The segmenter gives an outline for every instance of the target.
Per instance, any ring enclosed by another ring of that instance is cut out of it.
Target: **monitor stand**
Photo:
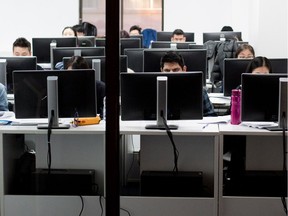
[[[48,109],[48,124],[40,124],[36,127],[39,129],[66,129],[70,128],[70,125],[68,124],[59,124],[58,111],[58,77],[56,76],[48,76],[47,79],[47,89]],[[52,124],[51,125],[49,124],[50,120],[52,120]]]
[[[167,92],[168,78],[165,76],[157,76],[157,105],[156,109],[157,117],[156,115],[157,120],[155,121],[157,121],[155,125],[147,125],[146,124],[145,129],[152,129],[165,130],[166,128],[166,122],[163,122],[167,120]],[[168,125],[168,127],[170,130],[174,130],[178,129],[178,126],[176,125]]]

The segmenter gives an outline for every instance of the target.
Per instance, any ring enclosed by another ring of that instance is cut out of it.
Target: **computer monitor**
[[[104,56],[83,56],[83,57],[87,62],[89,66],[89,68],[93,69],[93,63],[92,65],[93,59],[100,59],[101,67],[101,74],[100,72],[101,81],[106,82],[106,57]],[[128,68],[127,69],[128,60],[126,55],[120,55],[120,71],[123,72],[127,72]],[[70,58],[71,57],[64,57],[63,59],[64,69],[67,69],[67,64]]]
[[[199,44],[189,44],[188,47],[188,49],[205,49],[204,46],[205,45]]]
[[[130,38],[139,38],[140,39],[141,49],[143,46],[143,35],[141,34],[139,35],[130,35]]]
[[[288,59],[286,58],[269,58],[270,61],[272,66],[272,73],[283,73],[287,74],[288,72],[288,66],[287,61]]]
[[[157,34],[157,41],[171,41],[171,39],[173,32],[165,31],[158,31]],[[186,41],[193,42],[194,42],[194,32],[184,32],[185,38],[186,36]]]
[[[169,41],[152,41],[151,44],[151,48],[164,48],[181,49],[189,49],[189,45],[192,44],[196,44],[193,42],[179,42],[177,43]]]
[[[203,35],[203,43],[204,43],[210,40],[214,41],[218,41],[230,39],[235,39],[235,37],[239,39],[242,39],[242,33],[240,32],[228,31],[225,31],[221,32],[204,32]]]
[[[78,35],[77,40],[78,47],[94,47],[95,45],[95,36],[79,36]]]
[[[132,69],[135,72],[143,72],[143,50],[146,48],[126,48],[128,49],[124,49],[124,55],[127,55],[128,63],[128,68]]]
[[[241,117],[242,121],[263,121],[267,122],[269,121],[278,122],[278,115],[279,93],[279,81],[280,77],[287,77],[287,74],[248,74],[244,73],[242,76],[242,88]]]
[[[95,41],[95,46],[98,47],[105,47],[106,45],[106,39],[104,38],[96,38]]]
[[[203,75],[203,82],[202,82],[204,86],[206,85],[206,81],[207,61],[207,50],[205,49],[183,49],[179,50],[175,50],[175,52],[179,53],[184,58],[185,64],[187,67],[187,71],[202,71]],[[164,56],[166,52],[171,51],[171,49],[145,49],[143,55],[143,71],[146,72],[160,72],[160,61],[162,57],[163,56]]]
[[[45,37],[41,38],[32,38],[32,50],[33,55],[37,57],[37,62],[40,63],[50,63],[51,59],[50,58],[50,44],[53,43],[51,42],[56,43],[56,47],[76,47],[77,45],[77,38],[75,37],[51,37],[43,38]]]
[[[0,59],[6,59],[6,81],[4,85],[6,84],[7,92],[9,94],[13,94],[13,71],[16,70],[36,70],[37,68],[37,58],[34,56],[13,56],[9,57],[0,57]]]
[[[14,71],[13,75],[14,87],[14,100],[15,114],[16,118],[47,118],[47,76],[58,76],[58,92],[59,114],[60,118],[66,118],[74,117],[77,111],[79,117],[95,117],[97,113],[96,102],[95,70],[90,69],[80,70],[41,70],[29,71],[31,70]]]
[[[54,69],[57,63],[62,61],[63,57],[71,57],[75,55],[78,56],[105,56],[105,48],[103,47],[58,47],[54,48],[53,47],[52,53],[53,51],[53,63],[52,61],[53,68],[51,69]]]
[[[251,60],[252,59],[242,59],[230,58],[226,58],[225,60],[224,58],[223,75],[223,92],[224,96],[231,96],[232,89],[236,89],[237,87],[241,85],[241,74],[246,72],[247,67]]]
[[[202,79],[202,72],[164,73],[165,72],[143,73],[121,73],[121,120],[156,120],[156,91],[157,76],[166,76],[168,79],[168,93],[167,97],[168,99],[167,116],[168,120],[174,120],[203,119],[203,113],[202,92],[203,90],[201,81]]]
[[[120,41],[120,46],[121,44],[120,49],[121,55],[125,54],[124,53],[124,50],[128,48],[140,48],[142,47],[141,40],[138,38],[121,38]]]

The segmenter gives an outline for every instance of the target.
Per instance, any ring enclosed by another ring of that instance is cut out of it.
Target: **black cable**
[[[163,114],[163,110],[161,110],[161,116],[163,120],[164,126],[165,126],[166,132],[171,142],[173,147],[174,161],[174,165],[173,172],[174,170],[177,174],[178,172],[178,162],[179,152],[176,147],[173,137],[172,133],[168,125],[167,126],[167,122]]]
[[[284,185],[286,181],[287,172],[287,168],[286,164],[287,162],[286,151],[287,153],[286,144],[286,138],[285,134],[286,122],[286,116],[284,111],[281,116],[282,125],[283,125],[282,129],[283,139],[283,175],[284,179],[283,183]],[[287,215],[288,211],[287,210],[287,205],[286,200],[284,195],[280,197],[282,198],[281,199],[283,206],[285,214]]]
[[[103,211],[102,198],[101,200],[102,196],[102,195],[99,196],[99,200],[101,211],[101,216],[103,216]],[[131,216],[131,213],[127,210],[123,208],[120,207],[120,211],[121,210],[125,212],[130,216]],[[104,199],[105,199],[104,195],[103,198]]]
[[[52,132],[52,128],[54,116],[54,110],[51,110],[51,116],[49,120],[48,126],[47,137],[48,148],[47,157],[48,170],[48,174],[50,174],[51,170],[52,157],[51,156],[51,145],[50,141]]]
[[[84,208],[84,201],[82,195],[79,195],[79,196],[81,200],[81,209],[79,215],[80,216],[81,216]]]

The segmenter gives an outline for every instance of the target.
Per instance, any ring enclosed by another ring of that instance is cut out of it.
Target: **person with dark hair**
[[[129,33],[130,37],[132,35],[140,35],[141,33],[142,28],[138,25],[135,25],[131,26],[129,30]]]
[[[101,118],[103,118],[103,106],[104,106],[103,102],[105,95],[106,97],[106,93],[105,89],[106,87],[104,82],[96,80],[96,91],[97,107],[97,111]],[[67,70],[78,69],[91,69],[89,66],[89,65],[85,59],[83,57],[79,56],[72,56],[67,63]]]
[[[187,70],[187,66],[186,68],[185,63],[183,58],[181,55],[174,51],[168,51],[161,59],[160,64],[160,68],[161,72],[186,72]],[[206,116],[216,116],[213,105],[210,100],[206,90],[207,89],[203,88],[203,115]]]
[[[31,56],[31,44],[27,39],[23,37],[20,37],[16,39],[13,43],[13,55],[16,56]]]
[[[246,71],[246,73],[259,74],[268,74],[272,72],[272,66],[270,60],[267,58],[262,56],[258,56],[251,60],[251,61],[248,65]]]
[[[175,29],[172,34],[171,39],[172,42],[185,42],[186,40],[185,34],[183,30],[181,29]]]
[[[84,31],[84,29],[82,25],[78,24],[76,26],[75,24],[72,28],[76,31],[76,35],[79,36],[85,36]]]
[[[12,47],[13,52],[13,56],[32,56],[31,48],[31,44],[27,39],[23,37],[18,37],[13,43],[13,49]],[[37,64],[37,70],[44,70],[41,66]]]
[[[120,33],[120,38],[130,38],[130,37],[129,33],[125,30],[121,30]]]
[[[247,44],[242,44],[240,45],[239,45],[235,53],[235,58],[244,59],[251,59],[255,57],[255,53],[254,49],[251,45]]]
[[[69,37],[74,36],[76,37],[77,35],[76,31],[72,28],[74,27],[69,26],[65,27],[62,31],[62,36],[69,36],[67,37],[71,36]]]
[[[223,26],[221,30],[221,32],[226,31],[233,31],[233,28],[230,26]]]

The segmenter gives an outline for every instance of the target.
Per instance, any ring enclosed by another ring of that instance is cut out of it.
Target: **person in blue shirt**
[[[161,58],[160,67],[161,72],[183,72],[187,71],[187,68],[184,62],[184,60],[182,56],[176,52],[174,51],[169,51]],[[206,90],[207,89],[203,88],[203,116],[217,116],[217,115],[214,110],[214,107],[210,100]]]

